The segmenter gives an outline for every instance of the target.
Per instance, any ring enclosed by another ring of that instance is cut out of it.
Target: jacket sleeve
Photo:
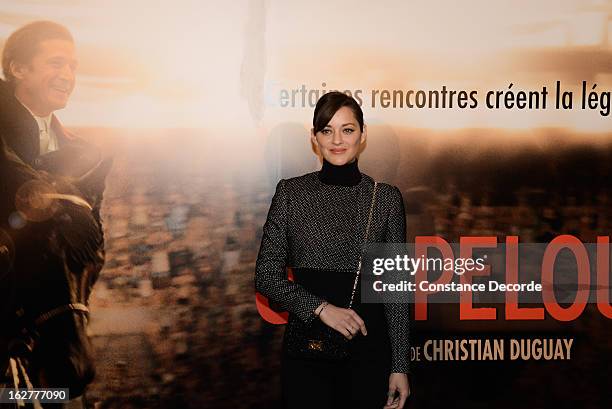
[[[409,330],[409,303],[385,303],[384,305],[392,351],[392,358],[391,373],[409,373],[409,355],[410,351]],[[401,193],[397,187],[393,187],[389,200],[390,210],[387,222],[387,229],[385,237],[385,242],[390,243],[404,243],[406,235],[406,225],[403,201]]]
[[[286,267],[288,255],[287,222],[288,215],[287,206],[287,198],[284,180],[280,180],[276,188],[263,230],[262,240],[256,263],[255,282],[255,287],[257,291],[280,305],[280,307],[294,314],[306,323],[311,323],[315,317],[314,311],[324,300],[307,291],[304,287],[287,279]]]

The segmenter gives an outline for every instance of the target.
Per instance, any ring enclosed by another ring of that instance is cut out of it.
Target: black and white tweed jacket
[[[256,264],[255,283],[256,290],[307,323],[316,318],[314,311],[324,300],[287,278],[286,267],[334,270],[356,270],[363,243],[363,235],[366,227],[374,183],[372,178],[363,174],[360,182],[354,186],[328,185],[320,181],[317,171],[302,176],[281,180],[277,185],[263,230],[263,236]],[[406,229],[404,208],[401,193],[398,188],[379,182],[368,242],[404,242]],[[409,313],[408,304],[390,303],[384,305],[392,351],[391,371],[405,373],[409,372]]]

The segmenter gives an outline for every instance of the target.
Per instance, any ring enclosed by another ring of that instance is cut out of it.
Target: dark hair
[[[51,21],[36,21],[25,25],[18,29],[10,35],[6,41],[2,55],[2,68],[5,79],[9,82],[14,82],[15,79],[11,73],[10,64],[14,61],[19,63],[26,64],[30,62],[37,52],[37,48],[42,41],[55,39],[59,39],[74,42],[73,38],[69,30],[62,25]]]
[[[364,122],[361,108],[354,98],[344,93],[336,91],[332,91],[323,95],[318,101],[314,110],[313,123],[314,133],[316,134],[325,128],[338,110],[343,107],[347,107],[351,109],[359,125],[361,131],[363,131]]]

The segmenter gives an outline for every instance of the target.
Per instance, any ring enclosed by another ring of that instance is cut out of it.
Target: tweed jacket
[[[374,184],[373,179],[362,173],[361,181],[355,186],[328,185],[320,181],[317,171],[302,176],[280,180],[277,185],[263,230],[262,240],[256,264],[255,283],[256,290],[308,324],[316,318],[314,311],[324,300],[287,278],[286,267],[334,270],[356,271],[363,246],[363,236],[366,228]],[[405,216],[402,196],[398,188],[379,182],[368,242],[405,242]],[[384,306],[392,352],[391,371],[407,373],[409,369],[409,315],[408,304],[390,303]]]

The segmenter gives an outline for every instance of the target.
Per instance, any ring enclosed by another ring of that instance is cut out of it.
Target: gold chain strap
[[[369,213],[368,220],[366,228],[364,235],[364,247],[367,242],[375,205],[375,200],[378,182],[375,181],[373,191]],[[352,305],[359,277],[362,264],[363,248],[362,249],[359,259],[354,283],[350,300],[348,308],[352,308]]]

